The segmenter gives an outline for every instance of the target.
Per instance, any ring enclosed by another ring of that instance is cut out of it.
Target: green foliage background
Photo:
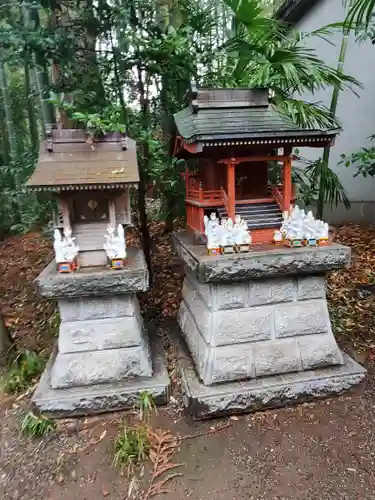
[[[111,130],[125,130],[137,140],[141,181],[138,193],[138,204],[143,239],[147,240],[147,220],[143,204],[147,188],[152,184],[163,202],[159,216],[171,227],[175,217],[183,215],[184,186],[181,175],[185,163],[171,158],[171,145],[174,133],[173,114],[183,106],[192,81],[201,86],[266,86],[270,89],[273,106],[300,125],[325,127],[338,126],[338,121],[326,107],[319,103],[305,101],[302,96],[322,88],[354,88],[359,85],[355,78],[326,65],[314,51],[306,48],[304,39],[311,36],[329,36],[336,27],[324,28],[311,34],[291,34],[271,16],[282,2],[275,0],[131,0],[126,1],[88,0],[8,0],[0,5],[0,238],[13,231],[25,231],[46,221],[53,206],[51,200],[26,192],[24,184],[34,168],[45,124],[54,122],[63,127],[84,127],[91,134]],[[340,200],[339,179],[331,177],[330,191],[324,201]],[[319,176],[314,174],[310,179],[319,182]]]

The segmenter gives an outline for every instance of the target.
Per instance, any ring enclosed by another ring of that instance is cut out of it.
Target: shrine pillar
[[[292,192],[292,171],[291,158],[289,158],[284,160],[283,169],[283,210],[289,213],[290,211],[291,200]]]
[[[226,162],[227,168],[227,185],[228,207],[227,206],[228,213],[228,217],[234,220],[235,214],[235,160],[232,158]]]

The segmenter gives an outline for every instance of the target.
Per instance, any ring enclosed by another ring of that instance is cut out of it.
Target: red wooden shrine
[[[297,126],[284,116],[280,115],[269,103],[268,89],[192,89],[188,107],[175,114],[176,135],[174,145],[174,156],[187,159],[187,166],[185,173],[187,226],[196,234],[202,234],[204,230],[203,216],[215,210],[220,217],[234,217],[237,213],[247,220],[248,226],[251,231],[253,243],[271,242],[275,229],[281,226],[283,212],[289,212],[295,198],[295,188],[292,182],[292,162],[295,158],[292,154],[293,147],[321,147],[332,144],[339,129],[305,129]],[[271,184],[269,173],[272,162],[281,166],[278,182]]]

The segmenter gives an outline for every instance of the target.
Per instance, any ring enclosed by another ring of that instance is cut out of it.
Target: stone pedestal
[[[57,274],[53,261],[36,280],[37,287],[41,296],[58,299],[61,321],[57,348],[34,395],[33,402],[40,411],[59,415],[90,413],[124,408],[133,406],[140,392],[146,390],[153,394],[158,403],[166,402],[169,380],[161,355],[156,346],[151,352],[139,309],[136,292],[147,290],[147,272],[142,253],[138,250],[130,249],[127,268],[115,271],[107,268],[84,268],[72,274]]]
[[[351,249],[338,245],[323,247],[295,249],[276,247],[252,251],[246,254],[225,255],[217,257],[208,256],[205,247],[193,245],[189,234],[177,233],[174,238],[176,249],[187,265],[179,317],[180,327],[194,362],[199,379],[191,380],[193,371],[186,364],[186,355],[181,367],[184,372],[182,379],[188,406],[197,408],[196,399],[200,399],[198,417],[225,412],[222,405],[212,404],[211,394],[226,394],[224,398],[227,411],[251,410],[268,405],[251,402],[238,404],[231,400],[231,393],[237,402],[242,399],[237,396],[242,384],[245,395],[247,386],[256,383],[264,390],[268,401],[277,400],[272,395],[272,390],[280,391],[280,383],[285,386],[283,392],[291,384],[295,387],[291,401],[308,398],[310,386],[311,397],[319,396],[319,382],[324,373],[321,395],[337,392],[340,386],[344,389],[363,378],[364,370],[341,353],[333,336],[326,300],[325,283],[325,272],[349,265]],[[329,390],[326,381],[326,377],[339,371],[342,383]],[[285,395],[277,404],[285,404],[289,400]],[[194,385],[195,395],[189,392]]]

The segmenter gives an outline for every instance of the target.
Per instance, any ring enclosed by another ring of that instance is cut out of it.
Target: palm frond
[[[281,89],[290,95],[294,93],[302,95],[306,90],[314,94],[317,90],[329,87],[339,87],[340,90],[349,89],[355,93],[355,87],[362,87],[361,83],[353,77],[327,65],[324,61],[317,56],[314,50],[299,44],[298,39],[292,40],[285,38],[283,34],[278,35],[271,30],[266,43],[253,32],[246,31],[230,39],[226,45],[226,49],[236,55],[237,63],[235,72],[239,74],[239,67],[243,73],[247,73],[247,80],[250,86],[265,86],[274,89]]]
[[[346,22],[338,22],[336,23],[331,23],[322,27],[317,29],[310,32],[295,32],[295,39],[298,44],[303,40],[305,40],[314,37],[318,37],[322,39],[333,46],[335,44],[327,37],[331,37],[336,29],[341,30],[341,32]]]
[[[271,98],[271,101],[279,112],[293,121],[297,125],[304,128],[317,129],[331,129],[340,128],[341,124],[338,119],[333,117],[328,108],[320,102],[308,102],[276,94],[276,95]]]
[[[372,20],[374,14],[375,8],[375,0],[357,0],[350,9],[346,21],[350,25],[354,25],[352,24],[358,25],[363,24],[366,26],[368,26]]]
[[[320,159],[307,167],[305,171],[306,174],[309,178],[312,186],[317,186],[323,183],[324,187],[325,197],[324,201],[332,206],[340,203],[344,204],[345,208],[350,208],[350,201],[347,196],[345,189],[341,183],[337,174],[332,170]]]

